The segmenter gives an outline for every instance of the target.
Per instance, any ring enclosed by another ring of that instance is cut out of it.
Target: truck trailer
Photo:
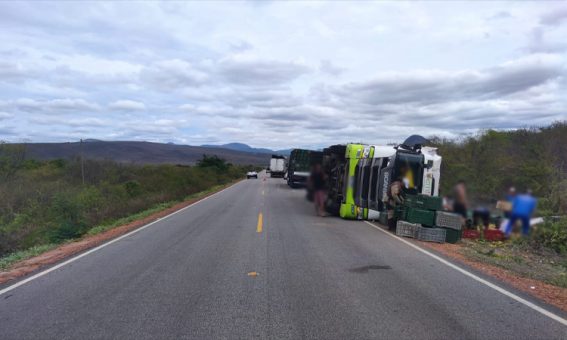
[[[279,177],[283,178],[285,173],[286,168],[285,157],[280,155],[273,155],[271,156],[269,169],[270,173],[270,177]]]
[[[287,182],[290,187],[297,187],[306,185],[308,179],[310,175],[311,167],[318,163],[321,164],[323,155],[323,152],[301,149],[293,149],[290,154],[287,166],[287,177],[286,175]]]

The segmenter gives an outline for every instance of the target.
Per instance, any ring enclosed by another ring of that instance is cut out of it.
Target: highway
[[[304,191],[290,189],[282,179],[264,179],[261,173],[260,178],[243,181],[209,198],[71,262],[12,289],[13,282],[0,287],[0,339],[81,339],[85,338],[150,339],[281,339],[372,339],[567,339],[567,326],[431,257],[364,222],[315,217],[314,207],[304,199]],[[516,292],[505,288],[564,318],[565,314]]]

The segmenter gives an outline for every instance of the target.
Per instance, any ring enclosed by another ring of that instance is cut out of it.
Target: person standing
[[[326,174],[322,170],[321,164],[315,164],[312,171],[310,179],[310,183],[313,193],[314,201],[317,215],[322,217],[327,215],[325,211],[326,191],[327,187],[326,183],[327,181]]]
[[[393,232],[396,228],[395,208],[403,204],[404,200],[402,193],[404,193],[402,189],[404,185],[402,177],[400,177],[391,183],[388,192],[387,210],[388,222],[388,229]]]
[[[505,198],[506,198],[506,202],[508,202],[510,206],[511,207],[516,196],[516,191],[515,187],[511,186],[509,189],[507,194]],[[511,209],[504,211],[504,216],[509,219],[511,216]]]
[[[525,237],[529,234],[530,226],[530,220],[533,213],[537,205],[537,199],[533,197],[531,191],[527,190],[526,194],[519,195],[515,196],[512,202],[512,208],[511,215],[505,230],[505,235],[508,239],[517,220],[520,220],[522,223],[522,233]]]
[[[467,195],[466,184],[464,180],[459,180],[454,188],[454,193],[453,212],[462,216],[462,224],[464,225],[467,218],[468,206],[468,200]]]

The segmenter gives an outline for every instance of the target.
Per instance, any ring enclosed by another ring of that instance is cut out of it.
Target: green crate
[[[442,210],[443,206],[442,198],[437,196],[430,196],[418,194],[419,195],[406,195],[404,204],[409,207],[422,209],[429,210]]]
[[[416,223],[421,224],[427,226],[435,226],[435,213],[434,211],[415,208],[405,208],[406,214],[405,221],[412,223]]]
[[[397,206],[394,210],[394,217],[398,220],[405,220],[407,216],[407,208],[404,206]]]
[[[450,228],[442,228],[446,230],[446,242],[449,243],[456,243],[461,240],[462,236],[462,230],[457,230]]]

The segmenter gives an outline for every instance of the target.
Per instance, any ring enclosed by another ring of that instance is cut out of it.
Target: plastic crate
[[[446,239],[446,230],[442,228],[420,228],[418,231],[418,236],[417,238],[422,241],[435,242],[440,243],[444,243]]]
[[[497,229],[485,229],[483,232],[483,238],[488,241],[500,241],[504,240],[505,236],[503,232]]]
[[[466,229],[462,231],[462,238],[477,239],[480,237],[480,234],[478,230],[470,229]]]
[[[397,206],[394,210],[394,217],[399,220],[405,220],[407,215],[407,211],[405,206]]]
[[[427,226],[435,226],[435,213],[434,211],[415,208],[406,208],[406,216],[404,220],[411,223],[416,223],[421,224]]]
[[[456,243],[461,240],[462,236],[462,232],[463,231],[450,228],[443,228],[446,232],[446,236],[445,241],[448,243],[452,243],[452,244]]]
[[[440,227],[449,228],[457,230],[462,230],[462,219],[461,215],[453,213],[441,211],[437,211],[435,215],[435,225]]]
[[[419,195],[406,195],[404,204],[409,207],[422,209],[429,210],[442,210],[443,204],[442,198],[437,196],[430,196],[418,194]]]
[[[404,237],[416,238],[417,236],[418,230],[422,227],[418,224],[415,224],[400,220],[400,221],[397,222],[396,229],[396,235]]]

